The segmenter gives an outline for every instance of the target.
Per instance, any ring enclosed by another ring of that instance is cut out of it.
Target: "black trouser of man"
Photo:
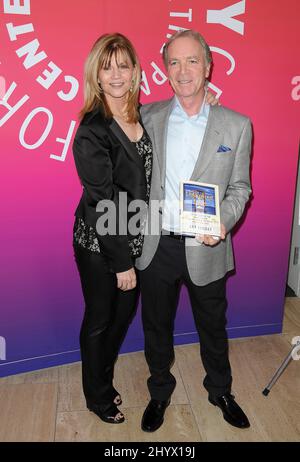
[[[107,264],[103,255],[91,252],[77,245],[74,245],[75,258],[80,276],[85,305],[85,312],[81,328],[80,337],[82,368],[83,389],[88,406],[93,404],[104,408],[115,399],[116,392],[113,386],[113,379],[114,363],[117,358],[119,350],[135,312],[138,290],[123,291],[118,289],[116,275],[108,270]]]
[[[175,378],[170,372],[170,368],[174,359],[173,336],[174,323],[180,286],[182,280],[186,285],[189,292],[195,323],[200,339],[200,352],[206,375],[203,383],[209,394],[213,399],[231,391],[232,376],[228,355],[228,341],[226,329],[226,311],[227,305],[225,288],[226,284],[225,277],[204,286],[197,286],[192,282],[188,272],[185,253],[185,241],[162,234],[157,251],[150,265],[144,270],[139,272],[142,298],[142,315],[145,340],[145,354],[151,375],[147,382],[151,398],[159,400],[166,400],[171,396],[176,384]]]

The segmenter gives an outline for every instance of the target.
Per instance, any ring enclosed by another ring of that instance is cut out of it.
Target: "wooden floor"
[[[116,369],[116,387],[121,392],[123,400],[122,410],[126,416],[126,423],[114,425],[104,423],[86,409],[81,387],[81,368],[80,363],[0,379],[0,442],[26,441],[61,442],[82,441],[131,442],[143,441],[152,442],[192,442],[233,441],[250,442],[257,441],[272,442],[300,441],[300,361],[292,361],[271,391],[268,397],[261,395],[263,390],[291,348],[292,337],[300,336],[300,299],[287,297],[283,334],[234,340],[230,340],[230,356],[234,379],[233,390],[237,401],[244,409],[250,420],[251,428],[245,430],[235,429],[224,421],[220,410],[207,402],[207,394],[202,385],[204,371],[198,354],[199,344],[176,347],[176,362],[173,369],[177,382],[177,386],[172,398],[171,406],[167,410],[164,425],[153,434],[141,432],[140,425],[141,418],[148,401],[146,382],[148,372],[143,353],[141,352],[120,356]]]

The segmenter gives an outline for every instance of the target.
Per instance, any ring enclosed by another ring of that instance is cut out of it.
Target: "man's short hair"
[[[168,49],[171,43],[175,40],[181,37],[189,37],[195,39],[201,46],[204,52],[205,61],[207,66],[211,64],[212,62],[212,55],[209,47],[203,36],[198,32],[194,30],[191,30],[187,29],[189,30],[184,30],[176,32],[165,44],[163,48],[163,60],[166,67],[168,66]]]

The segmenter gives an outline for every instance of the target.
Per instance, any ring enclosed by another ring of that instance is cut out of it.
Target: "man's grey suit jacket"
[[[250,120],[246,117],[222,106],[211,106],[203,141],[196,164],[190,179],[181,179],[217,184],[219,188],[221,222],[225,225],[227,233],[226,239],[213,247],[198,243],[194,238],[185,238],[187,266],[193,283],[197,285],[205,285],[222,277],[230,270],[234,269],[234,260],[230,232],[241,217],[251,192],[249,172],[252,133]],[[142,255],[136,262],[136,267],[140,270],[144,270],[151,262],[156,252],[160,239],[162,206],[159,213],[160,221],[159,225],[153,233],[153,221],[151,217],[158,201],[163,201],[165,196],[166,158],[166,149],[168,121],[173,105],[173,99],[150,104],[141,107],[142,121],[153,143],[153,164],[150,199],[145,237]],[[222,146],[231,149],[225,152],[218,149]]]

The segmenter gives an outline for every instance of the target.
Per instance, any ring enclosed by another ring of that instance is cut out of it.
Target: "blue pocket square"
[[[231,148],[227,146],[224,145],[220,145],[217,152],[226,152],[231,151]]]

